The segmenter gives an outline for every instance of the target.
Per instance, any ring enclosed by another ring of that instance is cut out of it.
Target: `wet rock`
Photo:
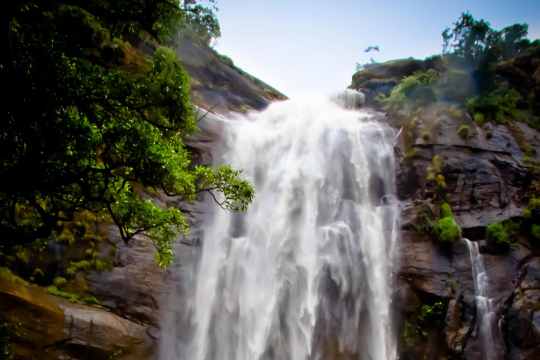
[[[433,241],[427,236],[419,236],[413,232],[407,231],[403,231],[400,247],[400,278],[409,284],[413,289],[442,298],[448,298],[451,292],[450,281],[452,270],[449,258],[446,255],[444,250],[435,245]]]

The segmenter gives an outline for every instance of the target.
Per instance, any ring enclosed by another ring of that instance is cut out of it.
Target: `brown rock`
[[[153,351],[153,344],[151,340],[146,334],[146,327],[119,317],[109,312],[104,309],[71,303],[61,298],[50,295],[43,288],[8,279],[0,278],[0,308],[1,318],[7,322],[10,330],[10,342],[16,359],[41,359],[45,360],[62,359],[108,359],[114,355],[119,359],[151,359]]]

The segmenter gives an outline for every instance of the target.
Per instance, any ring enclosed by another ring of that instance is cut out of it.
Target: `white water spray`
[[[187,323],[172,324],[189,334],[181,342],[166,338],[177,332],[163,333],[160,360],[248,360],[285,359],[296,360],[348,358],[378,360],[396,360],[396,341],[391,318],[391,297],[399,223],[399,210],[395,195],[393,130],[376,121],[366,112],[345,110],[327,99],[308,102],[289,101],[272,105],[264,112],[226,122],[223,161],[238,169],[256,186],[256,198],[247,213],[241,214],[218,210],[206,226],[194,289]],[[165,319],[164,329],[171,327],[172,318]]]
[[[493,299],[489,298],[489,282],[488,275],[482,257],[480,253],[478,244],[467,239],[464,239],[469,251],[472,269],[475,295],[477,325],[482,346],[484,360],[491,360],[496,358],[495,347],[495,340],[493,330],[496,326],[496,315],[494,309]]]

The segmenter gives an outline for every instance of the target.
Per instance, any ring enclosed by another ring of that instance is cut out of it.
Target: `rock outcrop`
[[[261,110],[272,102],[286,99],[285,95],[258,79],[245,72],[236,66],[230,58],[219,54],[214,50],[205,45],[184,37],[177,42],[176,47],[178,56],[191,78],[192,96],[195,103],[202,108],[221,114],[232,112],[245,112],[251,110]]]
[[[107,359],[112,356],[116,359],[135,359],[148,358],[155,350],[155,345],[146,332],[145,326],[118,316],[104,308],[76,304],[49,294],[44,289],[34,285],[25,284],[22,280],[13,277],[12,279],[0,278],[0,311],[9,328],[11,351],[14,359]]]

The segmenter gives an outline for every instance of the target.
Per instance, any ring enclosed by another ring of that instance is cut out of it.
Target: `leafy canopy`
[[[501,60],[507,59],[515,55],[529,47],[531,43],[527,38],[528,30],[528,24],[513,24],[498,31],[491,28],[489,22],[482,19],[478,20],[473,17],[470,13],[466,12],[453,24],[453,27],[445,29],[442,34],[443,40],[443,53],[452,53],[460,57],[464,58],[466,62],[475,65],[480,65],[487,62],[492,63]]]
[[[159,264],[166,265],[172,261],[174,239],[189,228],[184,214],[177,208],[158,205],[146,195],[144,189],[155,189],[184,201],[192,201],[202,192],[211,192],[221,206],[234,210],[245,210],[253,195],[252,187],[240,178],[240,173],[226,166],[215,168],[193,165],[184,139],[197,129],[190,97],[189,79],[172,50],[162,47],[144,52],[132,46],[130,39],[138,40],[144,33],[159,39],[185,24],[186,18],[196,21],[188,12],[196,5],[193,1],[181,8],[177,1],[167,0],[145,1],[108,0],[36,1],[12,2],[2,16],[4,45],[0,66],[1,79],[9,91],[4,97],[4,116],[0,136],[0,246],[7,249],[26,244],[60,233],[63,224],[72,220],[82,210],[108,216],[118,227],[125,242],[142,232],[154,239]]]

